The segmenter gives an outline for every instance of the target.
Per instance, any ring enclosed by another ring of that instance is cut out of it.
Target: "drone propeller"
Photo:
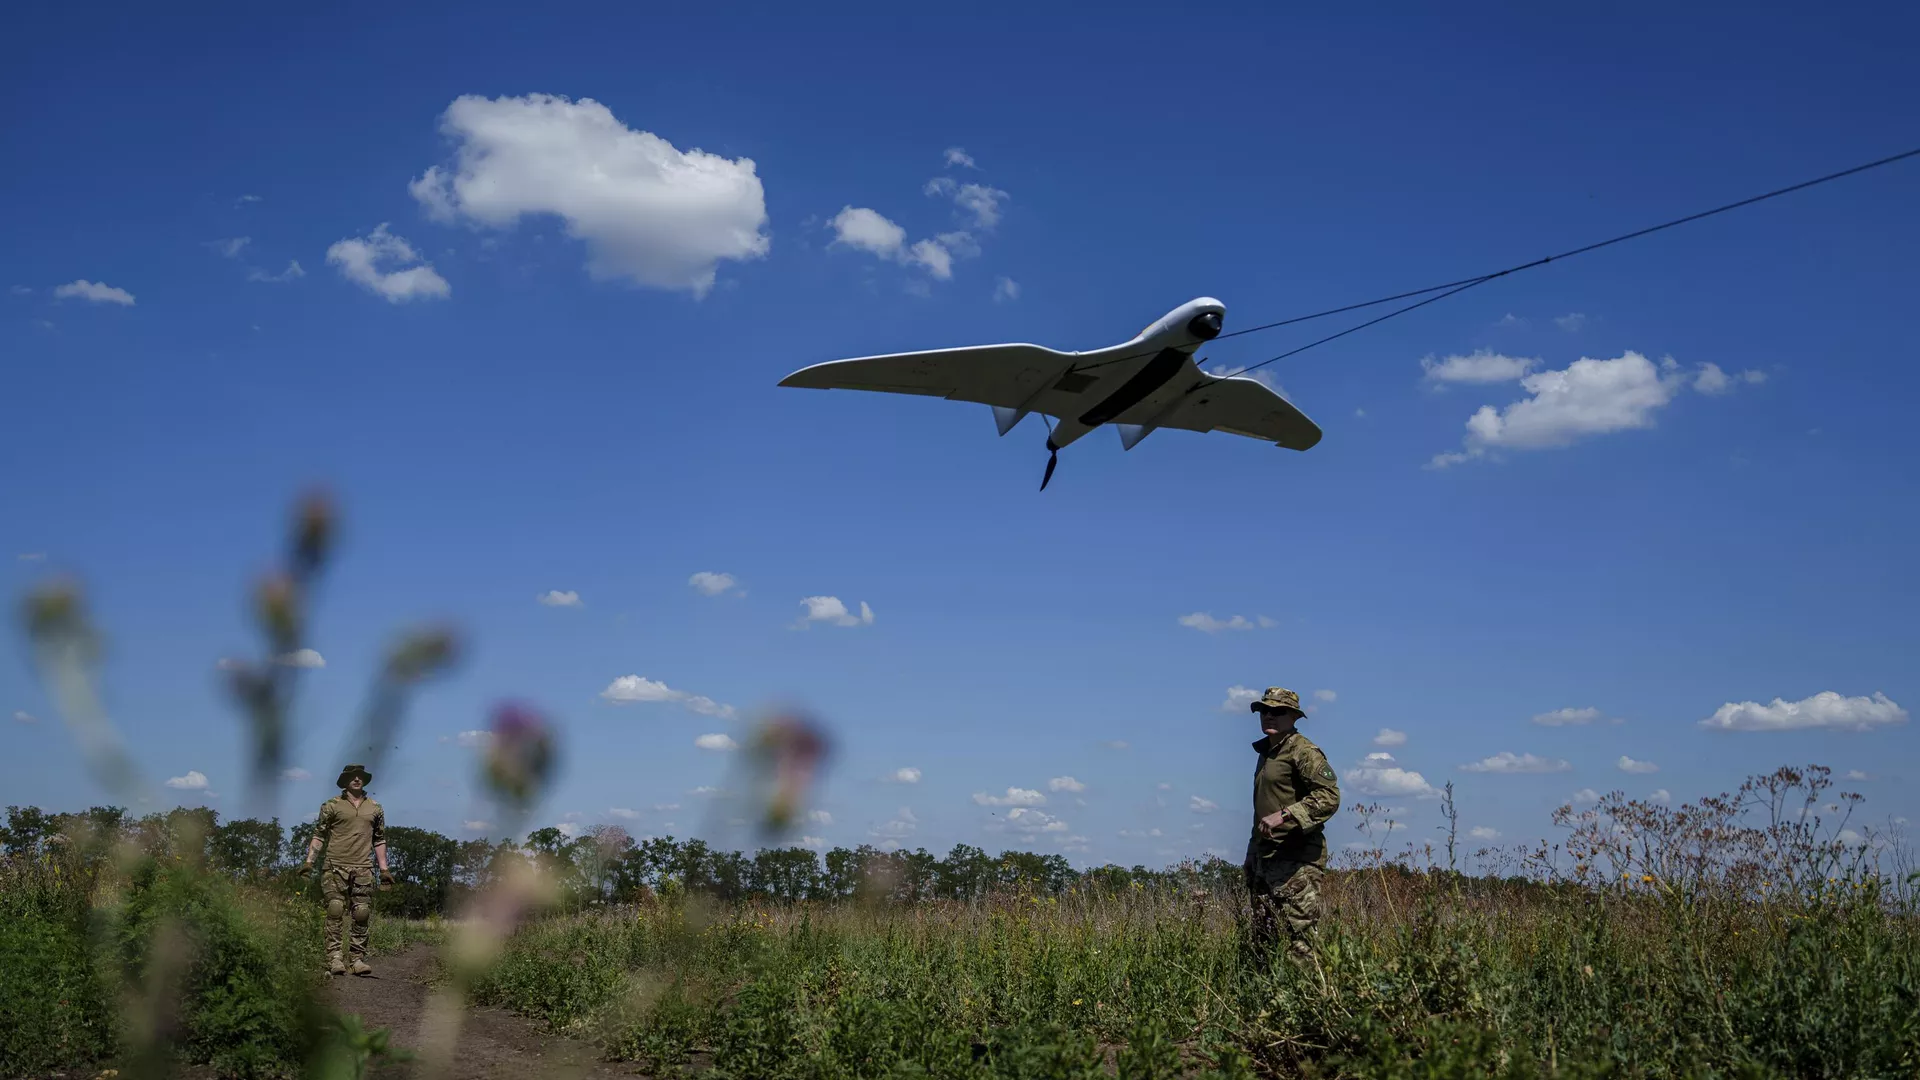
[[[1040,490],[1044,491],[1054,472],[1057,462],[1057,448],[1053,447],[1049,439],[1048,447],[1049,451],[1049,458],[1044,473]]]

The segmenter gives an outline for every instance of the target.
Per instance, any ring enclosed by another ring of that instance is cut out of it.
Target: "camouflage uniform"
[[[1321,913],[1320,886],[1329,857],[1323,826],[1339,809],[1340,795],[1336,776],[1321,749],[1297,730],[1277,736],[1268,735],[1251,744],[1258,754],[1254,782],[1254,823],[1243,868],[1253,911],[1253,947],[1263,957],[1278,939],[1279,924],[1283,923],[1294,955],[1309,955],[1310,939]],[[1297,694],[1279,687],[1269,689],[1252,707],[1299,709]],[[1276,837],[1267,835],[1263,826],[1285,829]]]
[[[356,964],[362,963],[366,955],[372,908],[374,848],[384,844],[384,808],[368,795],[356,803],[343,793],[348,776],[360,768],[350,765],[341,778],[342,795],[327,800],[319,810],[314,836],[327,844],[321,886],[326,905],[326,946],[330,963],[337,966],[342,962],[342,922],[351,917],[350,953]]]

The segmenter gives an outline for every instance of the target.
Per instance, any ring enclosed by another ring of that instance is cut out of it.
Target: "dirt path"
[[[467,1010],[449,1080],[467,1080],[550,1077],[560,1080],[589,1080],[640,1075],[634,1065],[600,1061],[597,1049],[580,1041],[543,1033],[532,1021],[502,1009],[478,1006]],[[411,1049],[417,1047],[433,974],[433,949],[416,944],[402,952],[369,958],[375,974],[363,977],[345,976],[329,978],[329,997],[341,1011],[358,1015],[366,1029],[389,1028],[394,1046]],[[379,1080],[400,1080],[418,1075],[417,1066],[409,1063],[385,1063],[369,1073]]]

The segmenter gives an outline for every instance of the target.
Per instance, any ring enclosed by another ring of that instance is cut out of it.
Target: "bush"
[[[8,974],[0,983],[0,1045],[0,1075],[27,1075],[74,1063],[92,1063],[109,1057],[116,1044],[116,1020],[108,984],[100,976],[91,942],[91,876],[81,876],[52,858],[16,858],[0,862],[0,971]]]

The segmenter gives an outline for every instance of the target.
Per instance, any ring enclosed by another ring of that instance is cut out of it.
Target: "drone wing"
[[[1210,376],[1211,382],[1190,394],[1187,401],[1161,427],[1204,433],[1218,431],[1271,442],[1292,450],[1305,451],[1316,445],[1322,437],[1321,429],[1287,400],[1261,382],[1249,377],[1234,376],[1224,377]]]
[[[779,386],[821,389],[841,389],[921,395],[1059,415],[1070,407],[1074,397],[1092,378],[1065,374],[1076,355],[1024,343],[931,350],[829,361],[804,368],[784,378]]]

